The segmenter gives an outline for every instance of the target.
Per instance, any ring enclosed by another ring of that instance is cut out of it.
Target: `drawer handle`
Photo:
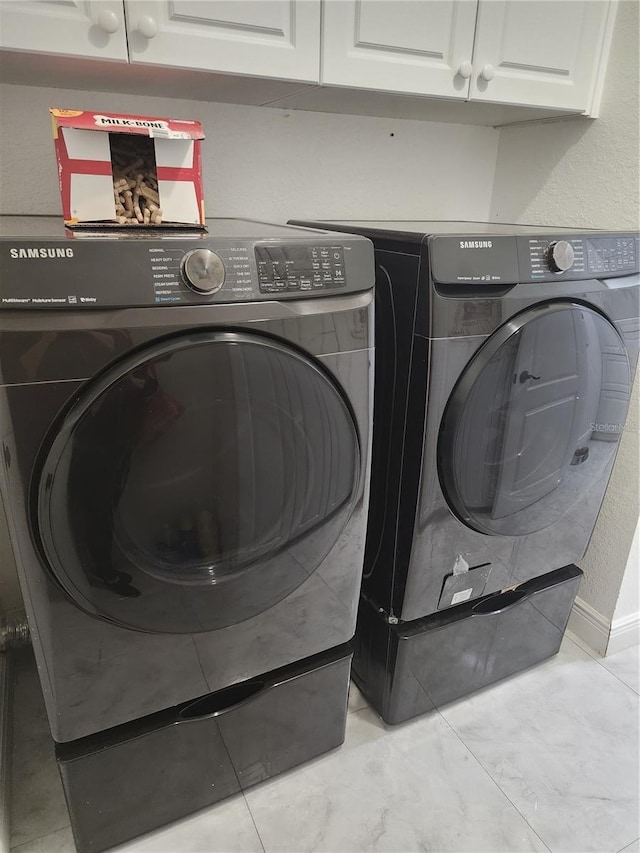
[[[479,76],[484,80],[488,82],[494,77],[495,73],[495,67],[491,64],[486,64],[482,69]]]
[[[120,21],[114,10],[103,9],[99,12],[98,19],[98,26],[105,32],[111,34],[117,32],[120,27]]]
[[[240,706],[250,701],[265,689],[265,683],[261,681],[251,681],[232,686],[194,701],[182,709],[179,713],[179,721],[187,721],[200,720],[217,716]]]
[[[470,61],[463,61],[459,67],[457,74],[461,77],[467,79],[472,76],[473,71],[473,67]]]
[[[522,590],[514,590],[504,593],[499,593],[479,603],[472,608],[474,615],[490,615],[497,614],[517,605],[525,599],[531,594]]]
[[[139,18],[137,26],[137,30],[141,33],[142,36],[149,40],[154,38],[158,32],[158,26],[156,20],[150,16],[144,15]]]

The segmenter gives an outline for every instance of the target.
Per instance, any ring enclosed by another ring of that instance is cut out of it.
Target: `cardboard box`
[[[148,227],[205,228],[205,215],[201,168],[201,144],[204,134],[200,122],[153,117],[51,108],[51,113],[64,220],[66,224],[75,228],[85,226],[121,229],[125,225]],[[134,201],[138,201],[139,214],[131,210]],[[120,181],[120,191],[113,189]]]

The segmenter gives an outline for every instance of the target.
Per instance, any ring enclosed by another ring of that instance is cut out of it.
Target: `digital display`
[[[264,293],[290,292],[342,287],[346,285],[344,262],[344,251],[342,246],[295,246],[278,244],[271,246],[256,246],[255,251],[260,291]]]
[[[631,237],[620,237],[618,238],[592,238],[587,240],[587,249],[589,270],[593,273],[607,273],[620,272],[635,268],[636,262],[636,252],[635,239]]]

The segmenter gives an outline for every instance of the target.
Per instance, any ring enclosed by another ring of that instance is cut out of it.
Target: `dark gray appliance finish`
[[[390,624],[369,601],[363,598],[359,611],[354,653],[353,678],[388,723],[395,724],[433,710],[545,660],[558,652],[583,572],[573,564],[525,582],[505,592],[491,594],[408,623]]]
[[[323,227],[370,236],[376,248],[376,369],[371,499],[362,593],[390,624],[406,624],[524,582],[579,560],[585,553],[608,482],[625,419],[640,340],[638,259],[640,254],[637,234],[475,223],[343,222],[322,223]]]
[[[150,248],[163,244],[189,249],[191,237],[60,235],[56,220],[0,220],[1,295],[18,293],[23,276],[48,299],[61,293],[66,303],[30,303],[25,309],[0,301],[0,361],[4,499],[52,733],[57,742],[72,741],[239,683],[349,642],[354,632],[363,557],[369,475],[373,328],[373,251],[369,241],[243,221],[211,221],[200,243],[215,252],[218,239],[233,239],[235,249],[278,244],[292,249],[343,246],[347,285],[263,298],[257,268],[250,263],[251,294],[229,291],[227,303],[203,303],[187,286],[182,295],[193,304],[158,304],[148,277]],[[72,301],[82,283],[103,274],[106,266],[117,284],[116,308]],[[11,249],[45,249],[47,257],[11,257]],[[64,254],[47,255],[52,241]],[[118,307],[126,296],[136,307]]]
[[[313,240],[307,230],[242,220],[208,220],[209,233],[196,232],[155,234],[131,228],[121,232],[70,232],[52,217],[1,217],[0,232],[3,248],[0,258],[0,307],[20,310],[74,308],[80,310],[103,307],[199,305],[229,303],[296,299],[307,293],[338,294],[370,289],[371,263],[366,242],[349,239],[338,241],[326,232],[317,231]],[[50,275],[54,267],[59,275]]]
[[[56,754],[70,808],[75,841],[79,853],[101,851],[211,805],[339,746],[344,739],[351,656],[349,647],[344,646],[226,689],[73,743],[56,745]]]

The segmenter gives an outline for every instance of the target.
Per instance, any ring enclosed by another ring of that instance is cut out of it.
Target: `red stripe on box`
[[[165,167],[157,166],[157,179],[164,181],[182,181],[197,182],[197,173],[194,168],[174,167]]]

